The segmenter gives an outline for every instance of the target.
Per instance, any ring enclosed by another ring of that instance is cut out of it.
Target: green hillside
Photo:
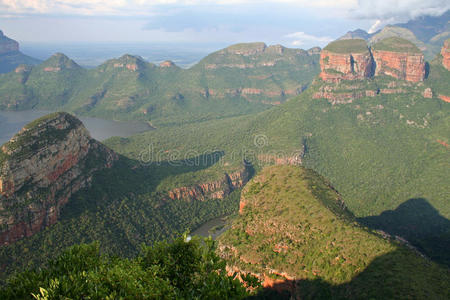
[[[96,68],[88,70],[82,69],[73,61],[61,54],[56,54],[38,66],[23,72],[0,75],[0,109],[16,110],[29,109],[65,110],[82,115],[121,120],[146,120],[157,126],[179,124],[248,114],[262,111],[301,93],[311,82],[314,76],[319,72],[318,55],[299,49],[290,49],[277,45],[268,47],[262,43],[236,45],[213,53],[188,70],[170,64],[158,66],[145,62],[142,58],[128,55],[108,61]]]
[[[325,50],[336,53],[360,53],[367,52],[368,50],[367,44],[365,40],[361,39],[346,39],[344,40],[340,40],[332,42],[325,47],[324,50]]]
[[[449,149],[442,144],[450,142],[449,127],[449,105],[436,97],[429,99],[423,98],[422,91],[431,84],[428,80],[424,84],[410,84],[388,78],[379,77],[367,82],[342,82],[337,90],[358,84],[362,90],[382,88],[393,81],[407,91],[400,94],[380,94],[374,97],[365,97],[354,100],[350,104],[334,105],[323,99],[312,99],[312,95],[324,84],[319,81],[300,96],[270,110],[254,115],[157,130],[124,139],[114,138],[105,142],[108,146],[128,157],[139,159],[141,153],[151,145],[154,153],[164,153],[163,157],[181,158],[186,154],[217,150],[225,152],[220,162],[208,176],[220,176],[220,165],[238,165],[244,159],[251,162],[257,171],[263,164],[276,162],[267,157],[287,158],[301,156],[303,165],[313,169],[326,178],[340,192],[348,207],[357,217],[377,216],[387,210],[393,210],[411,199],[426,199],[443,218],[450,219],[450,208],[447,202],[450,191],[447,183],[450,167]],[[444,239],[449,228],[440,233]],[[432,64],[430,74],[436,73]],[[264,143],[255,145],[259,138]],[[412,226],[409,231],[415,232]]]
[[[420,49],[414,44],[411,42],[405,39],[397,37],[390,37],[381,40],[372,45],[373,50],[388,51],[396,52],[417,53],[421,53]]]
[[[283,286],[295,296],[304,299],[419,299],[427,297],[434,299],[443,299],[450,295],[449,276],[448,270],[428,261],[400,244],[381,237],[356,224],[344,207],[338,194],[327,186],[323,179],[312,171],[290,166],[277,166],[263,169],[246,187],[242,193],[241,200],[245,205],[241,214],[234,220],[230,230],[220,237],[219,253],[229,264],[243,272],[247,272],[274,279],[288,279],[292,284]]]

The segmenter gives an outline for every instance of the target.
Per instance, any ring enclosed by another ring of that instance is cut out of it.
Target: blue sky
[[[230,44],[238,42],[263,41],[269,44],[280,43],[287,46],[305,48],[324,45],[350,30],[360,28],[367,30],[376,28],[388,23],[403,22],[424,14],[438,15],[450,8],[449,0],[309,0],[286,0],[272,1],[235,0],[94,0],[0,0],[0,28],[9,36],[19,41],[36,42],[91,42],[196,43],[215,43]]]

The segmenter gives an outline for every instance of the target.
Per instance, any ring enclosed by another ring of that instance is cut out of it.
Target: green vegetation
[[[190,240],[185,236],[176,238],[172,243],[162,242],[149,246],[142,245],[140,255],[133,259],[127,259],[101,253],[98,243],[76,245],[66,250],[57,258],[49,262],[45,268],[35,270],[31,269],[12,277],[0,291],[0,298],[5,299],[179,299],[243,299],[250,295],[238,280],[228,276],[225,269],[225,263],[214,252],[215,246],[213,240],[194,237]],[[257,287],[258,283],[255,278],[248,276],[244,278],[249,286]]]
[[[348,39],[344,40],[340,40],[334,41],[327,45],[324,49],[324,50],[336,53],[359,53],[368,52],[368,47],[366,41],[362,39]]]
[[[236,45],[209,55],[190,69],[182,69],[175,66],[161,67],[145,62],[142,58],[128,55],[108,61],[94,69],[86,70],[81,68],[74,62],[62,54],[56,54],[38,66],[21,73],[0,74],[0,109],[18,110],[29,109],[55,109],[73,112],[77,114],[119,120],[141,120],[150,121],[157,127],[216,119],[254,113],[268,109],[274,104],[280,103],[299,93],[308,86],[319,71],[318,56],[299,49],[278,48],[275,46],[267,47],[265,51],[254,53],[250,55],[236,54],[236,50],[254,47],[250,45]]]
[[[417,53],[421,53],[420,49],[414,44],[408,40],[398,37],[390,37],[381,40],[372,45],[373,50],[388,51],[396,52]]]
[[[122,158],[113,168],[97,172],[91,188],[82,190],[75,194],[62,210],[58,223],[30,237],[19,241],[11,245],[0,247],[1,281],[11,274],[29,267],[40,267],[48,260],[54,258],[66,248],[75,244],[99,241],[103,252],[129,257],[137,255],[142,243],[150,244],[165,239],[172,238],[178,234],[190,229],[194,230],[204,223],[214,218],[235,213],[238,208],[240,190],[236,190],[224,199],[212,199],[204,201],[171,200],[167,198],[167,190],[171,183],[169,178],[209,167],[212,162],[193,166],[191,161],[163,162],[145,167],[141,167],[135,162]]]
[[[221,246],[229,247],[220,253],[233,265],[244,271],[275,276],[271,271],[295,278],[292,291],[295,297],[310,299],[405,299],[430,297],[437,299],[445,298],[450,294],[449,275],[448,270],[428,261],[417,254],[392,241],[383,238],[358,225],[342,205],[336,192],[330,189],[315,172],[292,166],[276,166],[263,169],[246,187],[241,198],[246,204],[242,213],[233,222],[232,228],[219,238]]]
[[[425,81],[425,87],[384,77],[361,83],[361,90],[385,88],[390,82],[394,82],[406,92],[392,95],[380,94],[374,97],[365,97],[344,105],[333,105],[324,99],[311,99],[322,83],[318,82],[300,96],[280,106],[259,114],[156,130],[124,139],[115,138],[105,141],[107,145],[122,154],[137,160],[142,150],[153,144],[153,151],[180,159],[191,151],[198,153],[207,150],[218,150],[224,153],[220,164],[213,166],[208,176],[220,176],[220,165],[238,165],[244,157],[252,161],[257,172],[263,164],[257,158],[258,154],[270,154],[281,157],[291,157],[305,148],[303,164],[328,179],[333,187],[338,190],[349,209],[358,217],[376,216],[387,210],[394,210],[409,199],[424,198],[445,218],[450,219],[450,208],[446,200],[450,188],[446,181],[449,176],[450,159],[447,148],[437,141],[442,141],[449,144],[450,106],[438,98],[424,99],[421,93],[429,83]],[[254,145],[254,138],[260,135],[266,136],[267,142],[261,148]],[[342,82],[338,87],[345,90],[345,86],[354,86],[358,82]],[[430,75],[435,71],[435,66],[431,65]],[[208,170],[201,170],[205,175]]]

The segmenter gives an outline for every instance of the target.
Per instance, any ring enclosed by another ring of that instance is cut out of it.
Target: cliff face
[[[94,172],[100,169],[109,168],[118,157],[115,153],[91,138],[88,132],[80,121],[71,115],[64,113],[55,113],[42,118],[26,126],[7,143],[1,147],[0,158],[0,245],[10,244],[24,237],[30,236],[48,226],[56,223],[61,209],[68,201],[71,195],[82,188],[89,186]]]
[[[225,173],[222,179],[215,181],[208,182],[191,186],[175,188],[167,193],[167,197],[172,200],[180,200],[191,201],[195,200],[200,201],[204,201],[208,199],[222,199],[227,196],[233,191],[244,186],[249,181],[249,172],[247,168],[244,168],[240,170],[232,173]]]
[[[341,80],[351,80],[368,78],[371,74],[373,66],[372,63],[372,58],[367,48],[367,51],[362,53],[334,53],[326,50],[322,51],[320,59],[321,69],[320,77],[325,81],[337,82]]]
[[[404,53],[389,51],[373,50],[373,56],[376,65],[375,76],[380,75],[388,75],[398,79],[414,82],[419,82],[424,80],[425,74],[425,64],[424,55],[420,53]]]
[[[342,40],[336,41],[325,47],[321,54],[320,64],[321,66],[321,72],[320,76],[324,81],[331,82],[339,82],[343,80],[367,79],[373,75],[388,75],[398,79],[414,82],[419,82],[424,80],[425,74],[425,63],[424,56],[417,47],[410,42],[399,38],[389,38],[376,44],[369,50],[364,40]]]
[[[444,45],[441,50],[441,54],[443,58],[442,63],[445,68],[450,71],[450,39],[449,39],[444,42]]]
[[[19,45],[16,41],[9,38],[5,36],[1,30],[0,31],[0,55],[3,54],[16,51],[19,51]]]

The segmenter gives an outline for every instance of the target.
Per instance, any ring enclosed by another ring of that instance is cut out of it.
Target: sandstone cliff
[[[233,191],[244,186],[249,181],[249,170],[244,167],[242,169],[231,173],[225,173],[223,178],[215,181],[207,182],[195,185],[176,188],[167,192],[166,198],[173,200],[178,200],[191,201],[195,200],[200,201],[204,201],[208,199],[222,199],[227,196]]]
[[[450,71],[450,39],[447,39],[444,43],[444,45],[441,50],[441,54],[443,58],[442,61],[443,66],[448,70]]]
[[[371,54],[364,40],[360,39],[354,39],[350,40],[343,40],[330,43],[321,53],[320,60],[321,70],[320,77],[325,81],[338,82],[342,80],[348,80],[363,79],[368,77],[371,75],[373,67]]]
[[[425,74],[425,61],[423,53],[412,43],[406,40],[399,38],[394,37],[385,39],[373,45],[372,48],[373,58],[376,65],[375,72],[375,76],[380,75],[388,75],[398,79],[414,82],[419,82],[424,80]]]
[[[16,51],[19,51],[19,45],[16,41],[9,38],[5,36],[1,30],[0,31],[0,55],[3,54]]]
[[[71,195],[82,188],[89,186],[94,172],[100,169],[111,167],[118,156],[100,143],[92,139],[82,123],[76,118],[66,113],[54,113],[30,123],[0,149],[0,245],[10,244],[26,236],[30,236],[46,227],[57,222],[61,208],[68,202]]]

